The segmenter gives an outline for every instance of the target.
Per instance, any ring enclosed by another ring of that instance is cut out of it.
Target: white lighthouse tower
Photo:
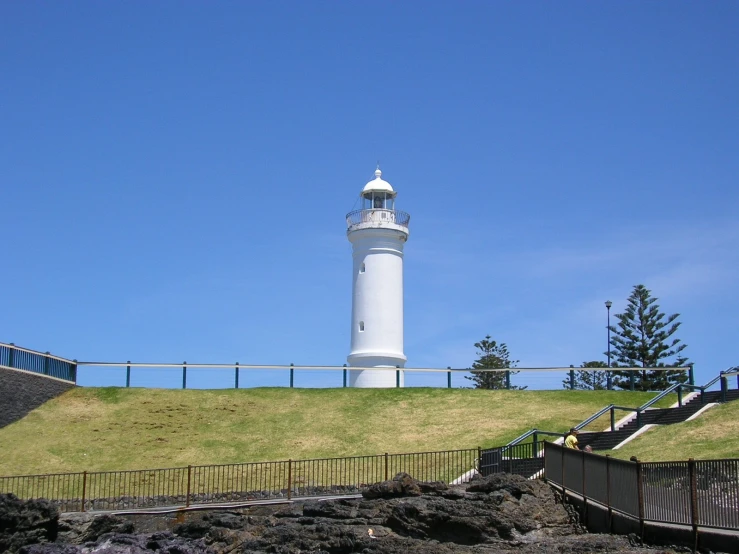
[[[347,359],[350,367],[372,367],[403,368],[406,361],[403,338],[403,249],[409,235],[409,214],[395,210],[396,193],[390,184],[381,178],[382,174],[379,168],[375,172],[375,179],[366,184],[361,193],[362,209],[347,214],[347,236],[353,247],[353,281],[351,350]],[[350,386],[369,388],[396,387],[396,371],[363,369],[350,371]],[[404,385],[403,371],[400,375],[400,386]]]

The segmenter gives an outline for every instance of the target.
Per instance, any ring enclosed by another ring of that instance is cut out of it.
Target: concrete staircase
[[[668,425],[685,421],[709,404],[721,401],[721,391],[708,391],[703,393],[703,399],[700,393],[696,394],[680,407],[670,408],[648,409],[642,412],[638,423],[636,413],[632,414],[632,417],[614,431],[594,432],[583,432],[577,435],[580,448],[590,445],[595,450],[608,450],[616,447],[639,430],[640,426],[651,425]],[[726,401],[739,400],[739,390],[727,390],[726,395]]]

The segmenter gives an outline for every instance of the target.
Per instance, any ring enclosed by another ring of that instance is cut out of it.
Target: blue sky
[[[488,334],[507,345],[522,367],[567,365],[604,357],[607,298],[619,314],[634,284],[649,287],[666,313],[681,313],[680,335],[701,382],[739,361],[736,356],[739,205],[739,5],[735,2],[220,2],[29,2],[0,3],[0,232],[4,252],[0,283],[0,340],[81,360],[342,365],[350,348],[351,254],[344,219],[380,159],[383,175],[398,191],[398,208],[412,214],[405,260],[405,346],[410,367],[468,367],[476,356],[473,344]],[[179,376],[165,371],[136,376],[135,383],[178,386]],[[98,369],[81,373],[82,383],[120,383],[120,372]],[[189,375],[194,386],[226,386],[229,374]],[[558,386],[561,377],[527,376],[530,386]],[[277,372],[251,383],[285,382]],[[317,374],[301,384],[317,384],[328,379]]]

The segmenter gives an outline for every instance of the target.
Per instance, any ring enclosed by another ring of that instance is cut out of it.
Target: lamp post
[[[608,344],[607,346],[608,366],[609,370],[607,372],[607,389],[610,390],[612,389],[612,378],[610,370],[611,366],[610,339],[610,310],[612,303],[609,299],[605,303],[607,310],[607,340]]]

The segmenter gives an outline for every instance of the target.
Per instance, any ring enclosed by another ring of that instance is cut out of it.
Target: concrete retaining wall
[[[26,371],[0,366],[0,429],[22,418],[30,412],[49,400],[75,387],[73,383]]]

